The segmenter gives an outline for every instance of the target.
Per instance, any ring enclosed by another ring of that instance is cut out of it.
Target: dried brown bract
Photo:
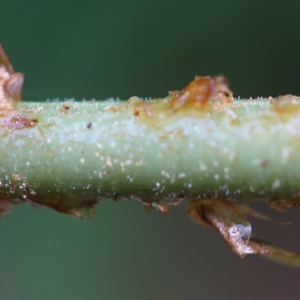
[[[20,73],[15,73],[12,66],[1,45],[0,46],[0,128],[16,129],[16,130],[33,127],[37,124],[38,120],[35,118],[30,118],[23,116],[19,110],[14,109],[14,105],[18,103],[21,99],[21,91],[23,83],[23,75]]]
[[[23,74],[19,73],[15,73],[12,66],[1,45],[0,46],[0,109],[3,110],[12,109],[12,106],[16,104],[17,102],[21,100],[21,91],[23,83]]]

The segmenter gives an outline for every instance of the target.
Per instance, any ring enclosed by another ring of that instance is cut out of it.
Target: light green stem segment
[[[103,198],[118,199],[138,199],[146,205],[158,203],[163,200],[173,204],[184,198],[189,199],[210,197],[243,200],[293,199],[297,197],[300,185],[300,108],[299,99],[294,98],[276,105],[269,100],[237,100],[225,105],[211,104],[206,108],[187,108],[176,111],[160,110],[152,114],[152,110],[134,116],[135,106],[118,101],[84,102],[69,103],[66,109],[61,102],[44,103],[22,102],[17,106],[23,116],[38,119],[36,125],[31,128],[10,128],[0,117],[0,191],[4,199],[11,199],[32,202],[53,208],[63,212],[76,214],[79,207],[81,212]],[[154,106],[158,103],[153,101],[148,104]]]

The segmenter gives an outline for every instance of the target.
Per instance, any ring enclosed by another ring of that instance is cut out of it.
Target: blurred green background
[[[247,97],[276,95],[289,93],[300,95],[300,17],[300,1],[255,0],[251,1],[226,0],[130,1],[60,1],[15,0],[2,2],[0,6],[0,40],[15,69],[25,74],[24,98],[28,100],[41,100],[54,97],[83,99],[117,97],[124,99],[134,95],[145,97],[165,96],[169,90],[181,89],[197,75],[226,75],[236,96]],[[140,203],[104,201],[97,206],[95,218],[90,222],[83,222],[49,210],[21,205],[0,221],[0,299],[226,299],[299,299],[300,270],[280,266],[257,257],[238,258],[218,234],[211,229],[196,225],[188,218],[183,205],[176,207],[167,215],[146,212]],[[283,216],[262,204],[255,204],[256,208],[267,213],[278,221],[292,221],[293,225],[284,226],[253,220],[254,231],[260,237],[300,253],[299,234],[300,230],[299,211],[291,211]]]

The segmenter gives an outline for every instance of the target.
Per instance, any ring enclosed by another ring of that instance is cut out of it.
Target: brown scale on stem
[[[39,121],[35,118],[29,118],[22,115],[19,111],[13,109],[6,111],[0,111],[0,128],[6,127],[4,128],[19,130],[19,129],[28,128],[34,127],[38,122]]]
[[[139,116],[142,112],[143,113],[148,116],[156,116],[157,112],[157,105],[155,106],[156,102],[155,104],[150,102],[140,101],[135,105],[134,114],[135,116]]]
[[[62,105],[60,111],[60,113],[67,113],[71,106],[71,104],[67,101],[65,101]]]
[[[224,199],[212,199],[194,200],[190,201],[187,206],[187,212],[193,220],[203,225],[211,226],[221,234],[231,247],[233,251],[241,257],[243,257],[248,254],[255,254],[268,255],[268,258],[277,261],[285,261],[286,264],[297,265],[297,260],[300,260],[300,255],[280,248],[263,241],[256,239],[251,236],[252,228],[250,223],[246,215],[261,219],[272,221],[271,219],[264,215],[253,210],[246,205],[229,201]]]
[[[23,74],[19,73],[15,73],[12,66],[1,45],[0,46],[0,109],[8,109],[13,107],[11,106],[18,103],[21,99],[21,91],[23,83]]]
[[[15,73],[13,68],[1,45],[0,46],[0,128],[17,129],[28,128],[33,127],[37,124],[38,120],[35,118],[29,118],[22,115],[19,111],[14,109],[13,106],[17,104],[21,99],[21,91],[23,83],[23,74],[19,73]]]
[[[287,95],[279,96],[276,98],[272,99],[271,104],[272,102],[272,111],[276,113],[276,115],[280,117],[280,118],[284,118],[284,117],[288,118],[293,115],[296,115],[298,110],[297,107],[299,107],[300,103],[300,97],[288,94]]]
[[[204,77],[197,76],[189,85],[180,91],[174,91],[170,92],[172,108],[175,110],[177,110],[184,106],[192,106],[196,107],[203,108],[207,105],[208,101],[213,98],[221,102],[229,103],[233,101],[233,94],[230,90],[228,86],[227,82],[224,76],[220,75],[219,76],[213,77],[208,76]]]
[[[229,88],[226,80],[224,76],[221,75],[214,77],[207,76],[205,77],[198,76],[187,86],[180,91],[173,91],[169,92],[169,97],[158,102],[150,102],[140,101],[137,103],[135,103],[134,114],[136,116],[143,114],[147,116],[156,116],[159,112],[167,110],[171,108],[171,111],[176,111],[183,108],[195,108],[204,109],[207,105],[210,99],[216,100],[221,104],[226,104],[233,101],[233,93]]]

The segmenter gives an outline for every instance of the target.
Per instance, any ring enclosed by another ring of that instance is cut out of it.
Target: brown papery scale
[[[170,92],[171,99],[171,103],[174,110],[178,109],[185,106],[194,106],[204,108],[207,104],[210,99],[215,99],[227,103],[233,101],[233,94],[230,90],[228,86],[227,82],[224,76],[220,75],[215,77],[205,76],[207,77],[201,77],[197,76],[189,85],[180,91],[174,91]]]
[[[10,104],[15,104],[21,100],[21,91],[23,83],[23,74],[19,73],[15,73],[13,68],[1,45],[0,46],[0,108],[6,107],[12,105]]]
[[[160,113],[165,113],[170,114],[184,108],[194,108],[202,110],[207,107],[209,100],[215,100],[222,104],[227,104],[233,101],[233,92],[229,89],[226,78],[222,75],[214,77],[206,76],[204,77],[200,76],[196,76],[194,80],[187,86],[180,91],[169,91],[169,97],[156,102],[149,102],[138,99],[135,103],[134,115],[137,116],[144,115],[149,117],[156,116]]]
[[[19,73],[15,73],[13,68],[1,45],[0,46],[0,128],[17,129],[27,128],[34,127],[38,121],[36,118],[29,118],[22,115],[19,111],[14,109],[13,106],[18,103],[21,99],[21,91],[23,83],[23,74]]]

